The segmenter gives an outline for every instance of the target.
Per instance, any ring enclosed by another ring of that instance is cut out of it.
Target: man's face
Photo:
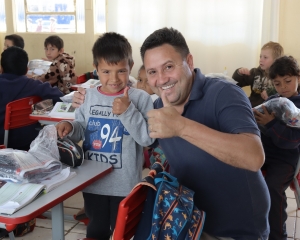
[[[14,46],[14,44],[12,40],[5,39],[4,44],[4,50],[5,50],[10,47],[13,46]]]
[[[174,106],[183,106],[187,101],[190,94],[191,89],[193,81],[193,59],[191,54],[187,55],[186,59],[183,59],[181,55],[176,51],[174,47],[168,44],[163,45],[146,51],[144,57],[144,63],[149,84],[156,94],[157,93],[161,97],[162,92],[166,90],[165,94],[170,103]]]

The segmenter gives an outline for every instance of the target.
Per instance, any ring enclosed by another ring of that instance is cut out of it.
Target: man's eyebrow
[[[175,62],[171,60],[167,60],[167,61],[160,65],[159,67],[161,67],[169,63],[173,63]],[[157,69],[157,67],[153,67],[151,68],[146,69],[145,67],[145,69],[146,71],[153,70]]]

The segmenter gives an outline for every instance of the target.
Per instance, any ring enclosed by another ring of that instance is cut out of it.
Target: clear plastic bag
[[[274,113],[276,118],[277,118],[282,121],[288,126],[293,127],[300,128],[300,109],[297,108],[293,102],[288,99],[284,97],[277,97],[279,98],[274,98],[267,101],[262,104],[255,107],[256,110],[262,113],[264,113],[262,106],[263,105],[264,105],[269,113]]]
[[[13,149],[4,149],[0,150],[0,179],[9,180],[16,182],[24,183],[31,182],[37,182],[44,179],[51,177],[60,172],[62,168],[62,164],[59,160],[59,154],[57,146],[57,134],[56,129],[54,125],[46,125],[40,132],[36,139],[31,143],[29,152]]]

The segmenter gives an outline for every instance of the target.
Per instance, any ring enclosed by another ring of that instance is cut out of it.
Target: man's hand
[[[57,133],[60,138],[62,138],[69,134],[72,130],[73,128],[72,124],[71,124],[68,122],[62,121],[64,122],[58,122],[60,123],[56,124]]]
[[[250,73],[249,69],[245,68],[240,68],[238,71],[239,74],[242,75],[250,75]]]
[[[255,118],[257,123],[263,125],[265,125],[271,121],[275,118],[275,114],[273,113],[270,114],[267,110],[267,109],[263,104],[262,106],[264,113],[262,113],[258,111],[255,109],[253,109]]]
[[[113,114],[120,115],[124,112],[126,111],[130,104],[130,101],[128,93],[129,87],[126,87],[124,90],[124,96],[122,97],[118,97],[114,99],[112,110]]]
[[[185,126],[185,118],[181,116],[178,112],[171,104],[167,98],[164,90],[161,95],[161,96],[163,103],[163,108],[151,110],[147,113],[148,118],[149,132],[149,136],[152,138],[168,138],[176,136],[180,137]]]
[[[72,101],[72,106],[75,108],[81,107],[79,106],[84,103],[86,91],[84,88],[78,87],[78,91],[74,93]]]

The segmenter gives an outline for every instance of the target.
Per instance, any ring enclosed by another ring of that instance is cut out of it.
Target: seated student
[[[23,49],[24,49],[25,43],[24,45],[24,40],[20,35],[14,34],[9,35],[5,36],[4,46],[4,50],[5,50],[10,47],[13,46],[19,47]]]
[[[3,128],[0,128],[0,144],[3,144],[4,138],[4,121],[6,105],[12,101],[31,96],[39,96],[43,99],[53,99],[54,102],[61,101],[60,99],[63,95],[57,88],[53,88],[49,83],[44,83],[31,79],[26,76],[27,71],[28,57],[27,53],[23,49],[13,46],[3,51],[1,55],[0,93],[1,100],[0,103],[0,124]],[[31,142],[35,139],[39,132],[35,128],[39,127],[38,123],[28,126],[10,130],[8,142],[8,147],[23,150],[28,150]]]
[[[271,81],[268,79],[267,75],[270,67],[277,58],[283,56],[284,52],[283,47],[278,43],[269,41],[271,42],[265,43],[261,49],[259,64],[259,68],[253,68],[249,70],[243,67],[236,70],[233,74],[232,78],[239,83],[236,84],[241,87],[247,86],[251,86],[251,93],[249,97],[252,107],[258,106],[262,103],[267,99],[269,95],[276,93],[273,86]]]
[[[57,86],[62,93],[66,94],[70,93],[70,89],[72,84],[76,84],[77,77],[75,73],[75,59],[67,53],[64,53],[64,42],[58,35],[52,35],[45,39],[44,44],[45,50],[45,54],[48,61],[53,61],[47,73],[39,76],[33,76],[34,79],[37,79],[43,82],[49,82],[53,86]]]

